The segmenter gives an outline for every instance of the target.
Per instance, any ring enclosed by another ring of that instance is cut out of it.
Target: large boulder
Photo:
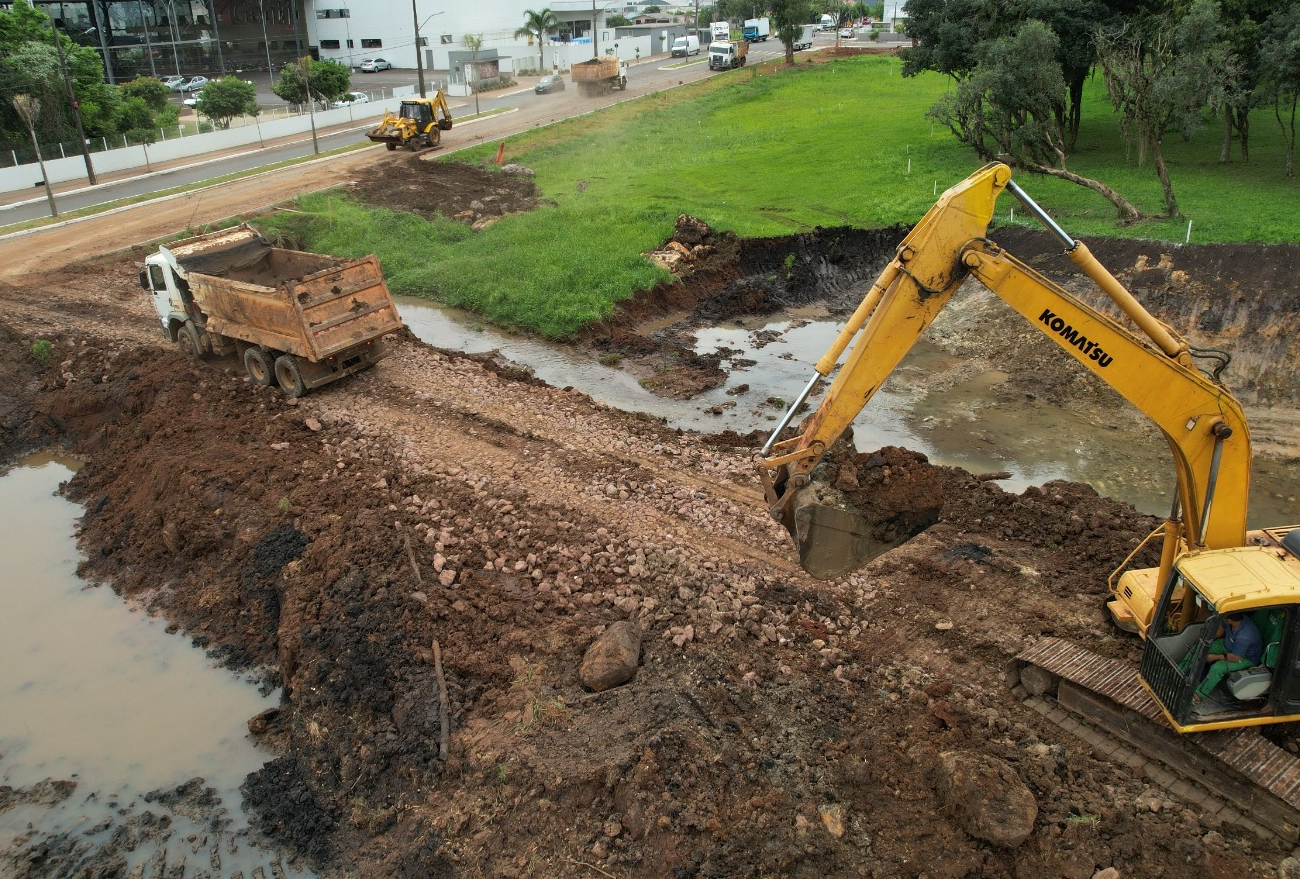
[[[613,624],[598,636],[584,656],[579,669],[579,678],[584,687],[597,692],[606,690],[631,680],[639,664],[641,641],[641,631],[630,621],[621,621]]]
[[[1007,849],[1017,848],[1032,834],[1038,811],[1035,797],[1010,765],[990,756],[966,752],[949,752],[941,754],[936,787],[942,800],[970,836]]]

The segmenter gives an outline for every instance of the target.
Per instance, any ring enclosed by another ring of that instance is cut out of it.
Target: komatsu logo
[[[1039,320],[1064,340],[1078,349],[1090,359],[1097,362],[1100,368],[1108,367],[1113,361],[1112,356],[1108,354],[1095,342],[1089,339],[1054,313],[1049,309],[1044,309]]]

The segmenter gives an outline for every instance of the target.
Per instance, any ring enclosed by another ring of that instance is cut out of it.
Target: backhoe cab
[[[1108,611],[1116,625],[1146,638],[1140,679],[1171,723],[1182,731],[1300,720],[1300,525],[1246,532],[1251,455],[1249,432],[1240,404],[1217,379],[1229,358],[1223,351],[1195,349],[1147,311],[1095,258],[1084,244],[1070,237],[1012,180],[1009,166],[993,162],[945,193],[904,240],[764,446],[757,464],[771,514],[794,536],[803,568],[817,578],[831,578],[855,569],[914,536],[938,518],[917,510],[899,512],[857,490],[851,500],[838,487],[858,480],[830,477],[824,458],[844,459],[842,445],[852,422],[968,276],[980,282],[1068,354],[1148,416],[1169,443],[1177,492],[1169,518],[1146,540],[1162,543],[1158,568],[1129,568],[1142,545],[1110,576]],[[1086,304],[1002,250],[988,236],[997,196],[1006,188],[1061,242],[1068,256],[1134,326],[1135,330]],[[1271,665],[1264,656],[1255,687],[1232,690],[1225,682],[1195,706],[1192,701],[1220,615],[1236,611],[1262,615],[1274,637]],[[834,371],[851,342],[853,346],[819,406],[793,437],[785,435],[793,416],[820,382]],[[1197,367],[1197,361],[1210,362],[1209,375]]]
[[[452,129],[452,120],[444,94],[440,89],[433,98],[414,98],[402,101],[397,115],[386,111],[380,125],[366,134],[372,142],[385,144],[390,152],[402,146],[414,152],[422,147],[435,147],[439,145],[441,131]]]

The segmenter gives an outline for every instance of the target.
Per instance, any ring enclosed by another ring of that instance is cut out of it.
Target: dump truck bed
[[[619,59],[615,56],[603,56],[572,65],[571,70],[571,78],[576,83],[602,81],[617,76],[619,71]]]
[[[272,247],[253,229],[241,228],[185,240],[162,249],[189,286],[192,297],[206,317],[206,330],[316,362],[402,327],[376,257],[349,259]]]

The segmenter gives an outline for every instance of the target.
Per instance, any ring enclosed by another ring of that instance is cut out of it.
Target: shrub
[[[48,340],[42,339],[35,342],[31,347],[31,352],[34,359],[42,366],[48,365],[52,352],[52,343]]]

